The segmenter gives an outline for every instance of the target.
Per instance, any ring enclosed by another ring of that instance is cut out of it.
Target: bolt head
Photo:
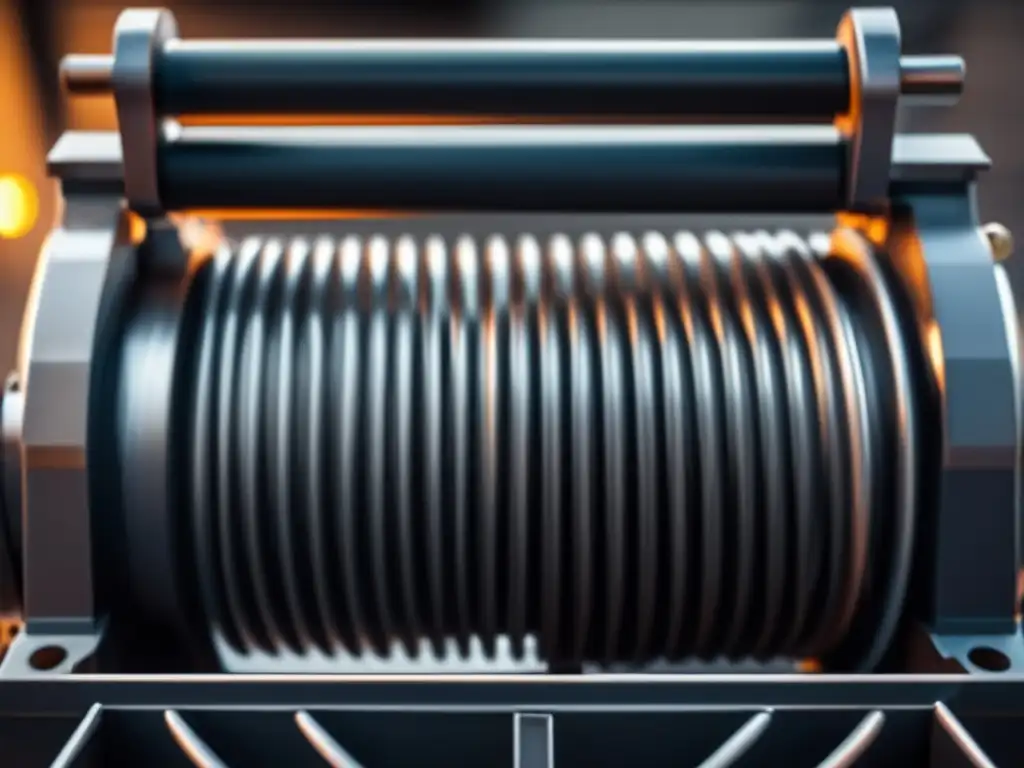
[[[994,260],[998,262],[1002,262],[1009,258],[1013,251],[1013,237],[1011,232],[1004,226],[998,223],[991,223],[984,226],[982,230],[990,246]]]

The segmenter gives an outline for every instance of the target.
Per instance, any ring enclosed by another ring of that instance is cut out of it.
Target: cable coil
[[[862,264],[814,254],[794,233],[682,234],[517,240],[253,239],[225,249],[199,270],[187,310],[195,319],[195,337],[184,338],[194,374],[175,406],[187,424],[174,453],[189,490],[188,532],[197,589],[214,630],[238,651],[388,652],[395,639],[416,656],[425,637],[441,657],[452,637],[464,654],[475,636],[490,656],[504,634],[518,656],[532,635],[543,657],[556,662],[642,663],[653,659],[842,656],[873,666],[890,641],[906,594],[917,508],[916,408],[906,368],[911,343],[898,329],[898,303],[873,254]]]

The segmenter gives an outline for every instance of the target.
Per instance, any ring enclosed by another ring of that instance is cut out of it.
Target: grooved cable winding
[[[235,650],[386,652],[396,639],[414,656],[426,637],[439,657],[452,637],[464,654],[475,636],[492,656],[498,636],[508,635],[515,655],[534,634],[542,654],[552,661],[644,662],[655,658],[817,656],[839,649],[851,631],[875,657],[888,638],[862,636],[880,618],[886,634],[903,601],[908,544],[898,540],[915,511],[912,457],[890,423],[913,406],[897,359],[907,351],[885,323],[894,303],[880,272],[815,258],[806,242],[791,233],[683,234],[507,240],[440,239],[253,239],[223,251],[199,272],[191,311],[200,312],[194,383],[184,408],[192,427],[180,456],[187,456],[197,587],[213,627]]]

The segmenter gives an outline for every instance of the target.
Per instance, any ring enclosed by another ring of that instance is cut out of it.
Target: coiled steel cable
[[[640,663],[657,658],[819,656],[835,651],[874,663],[889,641],[902,606],[913,535],[917,474],[912,442],[892,425],[916,419],[891,287],[872,256],[858,270],[839,259],[816,259],[805,241],[792,234],[683,234],[673,236],[488,239],[251,239],[224,249],[198,272],[188,311],[199,314],[190,393],[175,406],[191,426],[176,453],[188,479],[196,587],[215,631],[237,650],[386,652],[396,638],[415,656],[426,637],[440,656],[453,636],[464,654],[475,636],[490,654],[503,634],[518,655],[531,634],[548,660]]]

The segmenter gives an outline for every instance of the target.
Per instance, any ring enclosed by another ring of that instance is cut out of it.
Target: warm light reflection
[[[39,206],[38,195],[32,183],[22,176],[15,174],[0,175],[0,238],[13,239],[24,237],[32,230],[38,218]]]
[[[877,247],[882,248],[889,239],[889,223],[887,218],[882,216],[872,216],[849,212],[840,212],[837,216],[837,227],[842,228],[849,228],[859,232],[871,243]]]
[[[940,327],[936,321],[930,320],[927,324],[925,330],[925,338],[926,352],[940,390],[945,392],[945,368],[944,364],[945,358],[943,350],[943,341]]]
[[[913,304],[925,351],[935,382],[940,392],[945,392],[945,360],[941,327],[935,319],[930,282],[923,247],[911,223],[907,223],[892,230],[888,250],[891,261],[901,277]]]
[[[498,116],[422,115],[339,114],[283,115],[268,114],[254,115],[186,115],[176,115],[176,120],[182,127],[221,127],[226,126],[263,127],[320,126],[421,126],[499,125],[520,122],[559,123],[564,121],[553,118],[510,118]]]
[[[193,260],[209,258],[215,254],[225,242],[226,238],[223,230],[218,222],[203,220],[196,218],[172,216],[172,220],[177,226],[182,244]]]
[[[612,114],[579,115],[505,114],[462,115],[458,114],[410,114],[326,113],[322,114],[186,114],[174,115],[175,122],[184,127],[231,127],[396,126],[551,125],[630,125],[637,123],[638,115]],[[690,125],[703,126],[715,121],[715,116],[676,114],[658,115],[642,115],[644,125]],[[103,124],[109,128],[114,126],[112,99],[106,97],[77,97],[77,101],[92,100],[93,118],[88,123],[93,126]],[[737,125],[794,124],[793,120],[775,120],[753,116],[737,116],[730,119]],[[105,98],[109,102],[107,108],[111,117],[105,123],[95,117],[104,106],[101,100]]]
[[[851,136],[855,134],[862,117],[860,109],[862,97],[862,84],[856,56],[848,54],[850,92],[849,111],[845,114],[837,116],[834,121],[835,128],[845,136]],[[857,50],[856,31],[851,20],[848,16],[843,19],[837,34],[837,39],[841,46],[850,54]]]
[[[299,221],[326,220],[330,221],[405,218],[414,218],[418,214],[381,210],[337,209],[190,209],[182,212],[182,215],[212,221],[232,222],[243,221],[267,222],[272,221]]]
[[[147,231],[147,225],[145,219],[130,211],[127,218],[128,226],[128,234],[130,242],[135,245],[142,243],[145,239]]]

